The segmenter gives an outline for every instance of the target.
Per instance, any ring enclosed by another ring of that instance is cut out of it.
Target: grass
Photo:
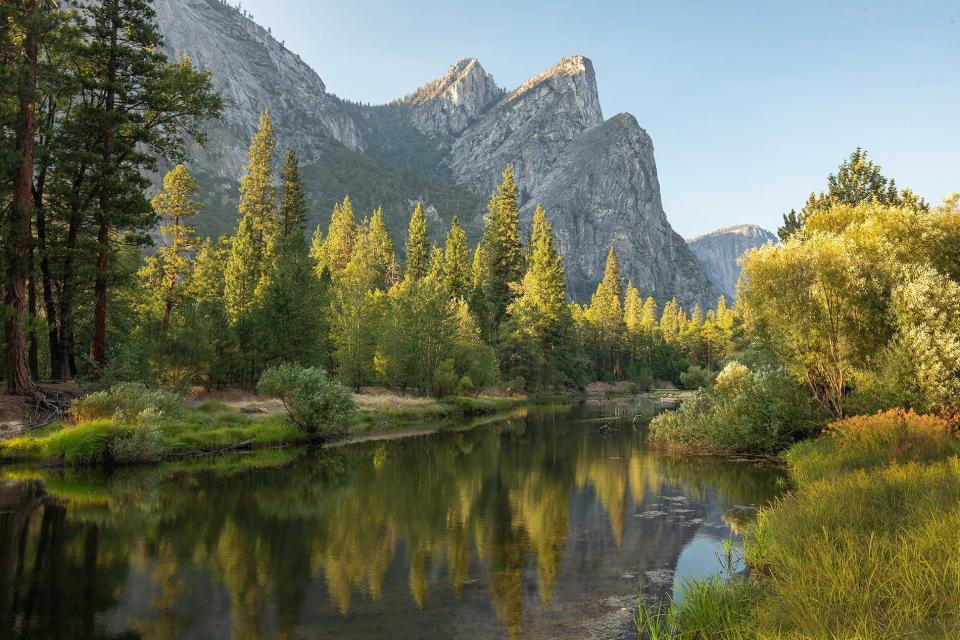
[[[0,459],[68,466],[87,466],[139,463],[219,451],[242,443],[261,448],[309,443],[309,438],[282,413],[251,417],[222,402],[207,400],[194,407],[187,407],[173,396],[151,391],[136,385],[128,386],[92,395],[79,402],[73,414],[75,423],[58,422],[43,429],[11,440],[0,441]],[[493,414],[521,403],[522,399],[495,397],[453,397],[439,400],[382,394],[365,394],[357,396],[359,409],[348,424],[351,431],[372,432],[386,430],[415,421],[439,421]]]
[[[834,423],[821,438],[792,447],[787,457],[798,488],[762,512],[746,539],[751,580],[695,582],[685,587],[684,599],[661,608],[644,607],[637,624],[649,627],[654,618],[664,623],[647,637],[704,639],[767,638],[913,638],[918,640],[960,637],[960,443],[943,419],[905,412],[893,411]]]

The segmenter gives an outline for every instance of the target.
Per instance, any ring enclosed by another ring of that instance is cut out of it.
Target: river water
[[[720,543],[738,536],[757,510],[783,490],[783,471],[764,463],[670,456],[647,448],[645,421],[631,419],[635,404],[542,407],[520,410],[508,418],[453,426],[428,435],[348,445],[319,451],[271,450],[103,473],[0,467],[0,638],[400,638],[633,638],[632,613],[641,591],[648,600],[671,594],[684,578],[740,570],[737,552],[728,564]]]

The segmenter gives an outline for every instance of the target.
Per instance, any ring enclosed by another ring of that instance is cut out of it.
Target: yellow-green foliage
[[[750,587],[735,581],[722,590],[715,584],[695,583],[686,591],[696,596],[673,605],[660,619],[670,624],[666,638],[779,638],[896,638],[939,639],[960,637],[960,445],[943,419],[891,410],[874,416],[852,418],[834,423],[823,437],[794,447],[787,456],[798,483],[797,489],[763,512],[747,539],[747,554],[752,574]],[[638,619],[649,625],[651,612],[648,608]]]
[[[942,459],[947,456],[960,454],[960,439],[956,438],[948,421],[936,416],[918,415],[911,411],[891,410],[871,416],[859,416],[832,423],[821,438],[797,444],[789,452],[787,458],[794,476],[800,484],[826,479],[854,470],[875,468],[893,462],[903,463],[912,462],[925,463]]]
[[[48,458],[62,458],[66,463],[79,465],[109,462],[109,449],[113,440],[133,434],[133,428],[117,425],[113,420],[99,419],[63,429],[52,434],[42,442],[43,452]]]

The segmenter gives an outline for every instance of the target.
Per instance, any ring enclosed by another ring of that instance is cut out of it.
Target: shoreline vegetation
[[[795,485],[789,493],[761,510],[742,538],[748,575],[692,581],[682,587],[676,600],[639,603],[635,618],[639,634],[648,639],[704,639],[899,638],[932,639],[960,637],[960,402],[960,273],[955,245],[960,227],[960,194],[949,195],[940,207],[931,207],[907,189],[897,190],[859,148],[828,180],[827,192],[811,195],[802,211],[785,214],[780,243],[748,252],[740,261],[743,269],[736,302],[739,337],[717,376],[677,411],[659,415],[650,423],[651,442],[671,450],[783,455]]]
[[[208,456],[258,448],[342,444],[375,435],[386,435],[425,422],[429,427],[416,429],[415,433],[423,433],[442,428],[452,421],[507,413],[522,406],[547,401],[549,397],[481,395],[439,398],[404,396],[383,392],[353,394],[358,409],[345,418],[337,430],[320,434],[307,434],[287,416],[282,405],[248,393],[241,393],[227,402],[214,399],[183,400],[174,395],[138,388],[127,394],[138,398],[127,398],[90,412],[74,410],[71,417],[0,442],[0,464],[29,463],[45,466],[82,466],[146,464],[195,456]]]
[[[759,513],[757,522],[745,534],[744,547],[749,576],[738,575],[726,583],[717,578],[686,582],[676,601],[638,605],[635,619],[640,636],[652,639],[711,639],[715,640],[811,638],[945,638],[960,635],[960,556],[957,552],[960,527],[960,444],[955,425],[942,418],[897,409],[868,416],[859,416],[831,423],[822,436],[793,445],[785,455],[796,488]]]

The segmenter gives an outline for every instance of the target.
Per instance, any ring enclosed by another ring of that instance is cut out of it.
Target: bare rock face
[[[775,243],[779,240],[776,235],[758,226],[747,224],[723,228],[687,241],[688,245],[709,278],[730,301],[734,298],[741,270],[738,260],[748,250],[762,246],[768,243]]]
[[[521,213],[522,220],[529,223],[537,202],[544,207],[557,235],[559,246],[564,257],[569,291],[574,299],[588,300],[603,274],[605,254],[612,244],[617,250],[623,276],[634,283],[643,297],[652,296],[661,303],[674,297],[689,310],[693,305],[714,306],[718,295],[683,240],[669,225],[662,207],[652,141],[632,115],[624,112],[586,131],[565,149],[543,181],[534,189]]]
[[[527,193],[531,192],[549,172],[552,165],[565,147],[585,130],[603,121],[592,63],[582,55],[562,59],[558,64],[528,81],[493,105],[483,117],[455,140],[447,162],[457,183],[468,185],[479,193],[489,194],[498,182],[505,163],[512,163],[518,186]]]
[[[294,148],[305,162],[311,160],[323,152],[325,142],[335,140],[352,149],[359,150],[364,146],[358,129],[337,98],[328,94],[320,77],[297,55],[289,51],[267,31],[236,9],[217,0],[155,0],[154,7],[165,38],[165,49],[172,59],[186,54],[197,67],[210,72],[214,88],[224,100],[223,120],[208,125],[208,140],[204,148],[196,151],[196,164],[207,172],[232,181],[237,180],[245,164],[247,146],[257,128],[260,110],[269,109],[280,148]]]
[[[428,136],[456,136],[476,122],[489,106],[503,97],[503,92],[475,58],[466,58],[455,63],[442,78],[428,83],[399,102],[414,105],[410,118],[414,128]]]

